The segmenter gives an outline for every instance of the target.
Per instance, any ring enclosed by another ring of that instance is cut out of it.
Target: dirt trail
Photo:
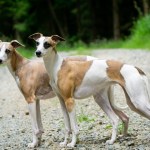
[[[130,111],[129,107],[125,111],[130,118],[129,130],[130,136],[124,138],[118,138],[114,145],[109,146],[105,145],[105,141],[110,138],[111,132],[111,128],[109,120],[105,115],[102,110],[98,107],[91,97],[81,101],[76,101],[76,106],[78,122],[80,129],[79,140],[77,146],[73,149],[86,150],[113,149],[127,150],[130,149],[149,150],[150,144],[150,121]],[[27,150],[27,145],[32,139],[32,133],[30,120],[30,116],[25,114],[28,112],[27,105],[22,95],[18,89],[14,80],[10,74],[5,66],[0,67],[0,86],[1,84],[0,93],[0,150],[8,149],[11,150]],[[59,150],[59,144],[63,139],[64,135],[63,133],[64,131],[63,118],[60,106],[57,97],[46,101],[41,101],[41,106],[42,118],[45,131],[43,135],[42,145],[36,149],[41,150]],[[137,50],[133,51],[125,50],[119,49],[121,50],[96,50],[92,52],[92,55],[98,57],[102,59],[115,59],[123,61],[123,62],[135,65],[142,69],[148,76],[150,78],[150,51]],[[125,99],[121,89],[118,87],[116,87],[115,92],[115,101],[118,102],[118,105],[125,105]]]

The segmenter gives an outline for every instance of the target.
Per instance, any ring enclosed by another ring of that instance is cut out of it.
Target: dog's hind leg
[[[108,92],[109,100],[113,110],[114,110],[114,111],[122,121],[123,123],[124,128],[123,129],[123,136],[126,136],[127,134],[128,129],[129,117],[117,107],[116,107],[114,103],[114,99],[113,86],[112,86],[108,88]]]
[[[124,65],[121,70],[121,74],[123,77],[125,82],[124,83],[122,86],[124,90],[127,99],[127,103],[132,110],[145,117],[149,119],[150,119],[150,93],[148,82],[148,80],[146,76],[143,71],[142,71],[136,67],[128,65]]]
[[[113,144],[115,142],[117,135],[117,129],[119,121],[119,118],[118,117],[112,108],[110,104],[107,91],[108,90],[107,88],[103,90],[98,93],[97,93],[94,95],[93,95],[96,102],[102,109],[107,115],[110,119],[112,123],[112,129],[113,127],[111,139],[107,141],[106,142],[106,143],[111,144]]]
[[[141,94],[138,98],[133,98],[131,101],[131,99],[127,92],[125,91],[127,90],[124,90],[126,97],[127,103],[128,105],[131,109],[132,110],[144,117],[148,119],[150,119],[150,105],[147,99],[147,102],[146,99],[145,95],[143,95],[143,98]],[[144,102],[141,101],[142,99],[143,101]]]

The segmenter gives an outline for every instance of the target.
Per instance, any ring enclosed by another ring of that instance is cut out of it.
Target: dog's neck
[[[11,58],[7,63],[8,68],[10,72],[13,76],[15,78],[17,75],[18,77],[18,72],[22,66],[26,64],[28,61],[27,59],[22,56],[15,50],[14,50],[12,54]]]
[[[47,52],[47,53],[43,58],[45,65],[47,71],[50,77],[51,81],[52,82],[57,80],[57,73],[61,66],[63,59],[57,52],[55,48],[52,50]]]

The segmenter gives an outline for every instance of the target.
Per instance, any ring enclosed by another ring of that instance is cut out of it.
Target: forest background
[[[33,41],[29,40],[28,36],[36,32],[40,32],[46,35],[58,34],[66,39],[66,42],[60,45],[60,50],[77,50],[82,51],[90,49],[109,48],[134,48],[150,49],[150,0],[86,0],[68,0],[70,1],[62,0],[0,0],[0,39],[3,41],[9,41],[13,39],[16,39],[26,45],[25,55],[29,56],[32,50],[34,45]]]

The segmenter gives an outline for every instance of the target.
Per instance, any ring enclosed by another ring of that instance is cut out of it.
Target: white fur
[[[37,51],[41,51],[44,56],[45,52],[44,54],[43,44],[45,39],[45,37],[41,37],[36,41],[39,42],[39,46],[38,44],[36,52]]]
[[[5,44],[3,44],[0,51],[0,59],[4,62],[6,62],[8,58],[6,53],[5,52],[6,48]]]
[[[86,73],[82,82],[80,86],[75,89],[74,96],[75,98],[80,99],[88,97],[92,95],[98,91],[99,91],[104,88],[104,87],[108,85],[107,84],[106,80],[108,80],[108,78],[106,72],[107,67],[108,67],[105,60],[94,60],[91,66],[87,72]]]

